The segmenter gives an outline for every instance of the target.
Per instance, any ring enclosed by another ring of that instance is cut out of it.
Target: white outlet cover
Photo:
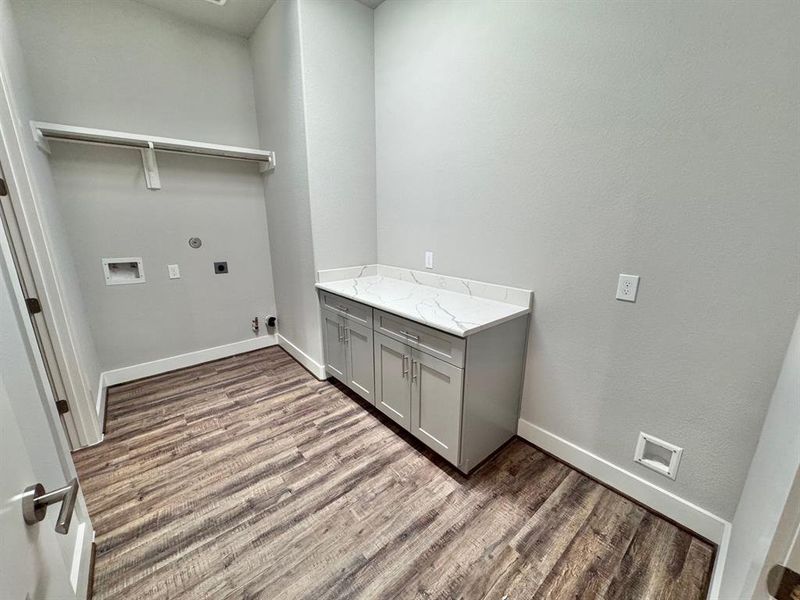
[[[639,280],[639,276],[637,275],[619,274],[618,285],[616,295],[616,299],[635,303],[638,290]]]
[[[168,271],[170,280],[171,279],[177,279],[181,277],[179,267],[179,265],[175,264],[170,264],[172,265],[168,265]]]
[[[425,254],[425,267],[428,269],[433,269],[433,252],[431,251],[426,251]]]

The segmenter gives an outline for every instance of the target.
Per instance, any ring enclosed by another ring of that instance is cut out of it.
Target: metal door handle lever
[[[23,493],[22,500],[23,517],[26,524],[33,525],[44,519],[49,505],[61,502],[61,506],[57,520],[55,529],[57,533],[64,534],[68,533],[79,488],[78,480],[74,477],[65,487],[46,493],[44,488],[40,483],[27,487]]]

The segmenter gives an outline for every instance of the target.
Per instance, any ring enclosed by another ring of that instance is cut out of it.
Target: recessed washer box
[[[665,476],[675,480],[682,455],[683,449],[675,445],[643,432],[640,432],[635,452],[634,461]]]
[[[145,281],[142,258],[140,257],[127,257],[123,258],[103,258],[102,261],[104,276],[106,285],[120,285],[144,283]]]

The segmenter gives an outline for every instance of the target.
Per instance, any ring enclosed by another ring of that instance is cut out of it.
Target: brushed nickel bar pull
[[[338,340],[340,343],[343,342],[344,335],[343,332],[343,324],[339,322],[338,327]]]
[[[61,506],[56,524],[55,531],[60,534],[67,534],[69,529],[79,488],[78,478],[73,478],[65,487],[46,493],[44,488],[40,483],[27,487],[23,494],[22,501],[23,517],[26,524],[33,525],[45,518],[48,506],[60,502]]]
[[[413,382],[417,380],[418,374],[419,363],[415,360],[412,360],[411,375],[411,381]]]
[[[408,362],[409,356],[404,354],[402,358],[402,377],[404,377],[408,376],[409,371]]]
[[[419,336],[410,333],[404,330],[400,330],[399,333],[406,336],[411,338],[417,341],[419,341]]]
[[[349,308],[340,304],[337,304],[336,307],[341,310],[345,312],[349,312]]]
[[[344,343],[347,344],[350,342],[350,329],[345,326],[344,327]]]

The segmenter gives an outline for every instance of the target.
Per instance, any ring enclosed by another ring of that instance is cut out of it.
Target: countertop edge
[[[416,315],[394,309],[386,305],[368,301],[363,298],[354,295],[344,294],[339,290],[330,288],[327,284],[338,283],[335,281],[314,284],[315,288],[323,290],[336,295],[407,319],[461,338],[465,338],[493,327],[513,320],[532,312],[532,308],[508,304],[508,306],[518,307],[518,311],[509,315],[491,321],[462,331],[456,329],[444,327],[438,324],[433,324],[420,318],[419,315]]]

